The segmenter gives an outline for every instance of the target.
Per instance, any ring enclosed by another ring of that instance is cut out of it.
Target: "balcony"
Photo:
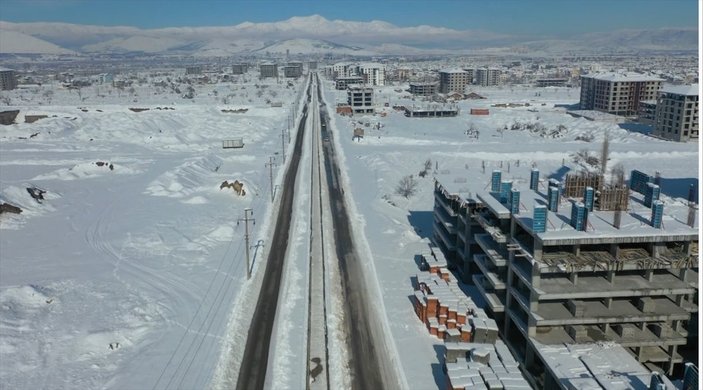
[[[583,310],[583,314],[575,317],[563,302],[540,302],[538,308],[533,314],[537,321],[537,326],[603,324],[645,322],[660,322],[676,320],[687,320],[691,317],[689,313],[667,298],[653,298],[656,309],[650,313],[643,312],[634,304],[627,300],[614,300],[609,308],[600,301],[578,301]]]
[[[473,260],[475,264],[477,264],[482,273],[484,277],[490,284],[495,290],[506,290],[506,285],[504,279],[504,275],[499,275],[495,269],[491,269],[487,263],[486,255],[477,255],[479,254],[473,256]]]
[[[501,299],[501,298],[495,291],[491,291],[491,287],[482,275],[474,274],[471,278],[482,296],[488,304],[491,310],[495,313],[501,313],[505,311],[505,298]]]
[[[474,238],[476,242],[490,259],[496,267],[504,267],[507,263],[506,259],[501,255],[497,248],[497,246],[489,234],[475,234]]]

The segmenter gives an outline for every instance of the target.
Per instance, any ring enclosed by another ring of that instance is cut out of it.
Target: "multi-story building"
[[[330,68],[331,72],[330,76],[334,79],[341,77],[345,77],[356,76],[356,71],[355,67],[353,67],[351,63],[347,62],[334,63]]]
[[[447,93],[454,92],[464,93],[466,85],[471,82],[468,72],[462,69],[447,69],[439,71],[440,80],[439,81],[439,92],[447,94]]]
[[[409,82],[409,90],[412,95],[419,96],[431,96],[437,94],[438,84],[435,82]]]
[[[635,187],[601,187],[597,193],[581,179],[567,179],[565,183],[540,181],[538,170],[523,172],[513,166],[509,181],[501,180],[502,172],[476,173],[471,180],[441,174],[436,177],[433,238],[460,278],[475,285],[486,303],[486,311],[501,325],[503,337],[513,352],[538,381],[547,365],[539,351],[545,345],[583,344],[605,341],[616,342],[642,363],[669,373],[684,360],[678,349],[696,350],[698,345],[697,306],[698,282],[698,227],[694,208],[667,202],[667,211],[659,200],[659,187],[651,183],[652,177],[632,179]],[[516,183],[529,183],[529,188],[524,188]],[[626,211],[607,211],[611,207]]]
[[[335,81],[335,89],[340,90],[346,90],[349,86],[354,85],[360,85],[364,84],[363,78],[358,76],[354,76],[350,77],[337,77]]]
[[[311,71],[316,70],[318,65],[316,61],[309,61],[308,64],[308,70]]]
[[[651,125],[655,124],[656,109],[657,103],[655,100],[643,100],[639,102],[638,117],[638,121],[641,123]]]
[[[501,76],[501,70],[497,68],[492,68],[487,67],[476,69],[475,76],[476,84],[483,86],[494,86],[500,84]]]
[[[683,142],[699,139],[699,105],[698,84],[690,85],[665,86],[661,91],[657,99],[655,119],[655,127],[652,134],[659,137],[676,141]]]
[[[372,86],[381,86],[385,85],[385,74],[386,70],[384,64],[374,63],[364,63],[357,66],[357,70],[356,73],[364,78],[365,83]]]
[[[568,82],[568,78],[563,78],[552,77],[548,78],[539,78],[535,80],[535,87],[561,87],[565,86]]]
[[[185,74],[188,75],[198,75],[202,73],[202,66],[196,65],[192,66],[187,66],[185,69]]]
[[[0,68],[0,90],[14,90],[17,86],[17,80],[16,76],[15,71],[7,68]]]
[[[233,64],[232,67],[232,73],[238,75],[245,74],[248,70],[248,64],[242,63],[238,64]]]
[[[264,63],[260,64],[260,77],[263,78],[267,78],[271,77],[274,78],[278,78],[279,76],[278,68],[277,64],[269,63]]]
[[[663,79],[656,77],[635,73],[598,73],[581,76],[581,85],[580,106],[581,110],[597,110],[617,115],[630,116],[637,116],[640,100],[656,100],[658,92],[662,85]]]
[[[347,89],[347,101],[349,106],[351,106],[353,113],[374,113],[373,98],[373,89],[371,88],[359,86],[352,86]]]
[[[475,79],[476,74],[476,70],[473,68],[464,68],[462,69],[468,73],[468,84],[473,84]]]
[[[283,67],[284,75],[284,77],[289,78],[297,78],[302,76],[303,71],[303,67],[302,63],[298,62],[290,62],[292,63],[288,63],[288,65]]]

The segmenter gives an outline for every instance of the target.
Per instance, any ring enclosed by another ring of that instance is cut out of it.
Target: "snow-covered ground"
[[[157,90],[147,85],[107,92],[91,86],[80,93],[49,85],[1,95],[21,112],[17,122],[23,122],[25,113],[50,115],[40,121],[0,127],[0,200],[23,207],[22,215],[1,215],[0,224],[0,388],[200,388],[232,384],[242,352],[256,285],[260,280],[259,265],[265,251],[271,205],[267,158],[276,155],[280,173],[280,129],[285,127],[302,79],[291,88],[284,83],[240,80],[234,83],[194,85],[194,99],[186,99],[169,88]],[[435,388],[444,385],[437,342],[415,316],[408,296],[412,293],[410,279],[417,271],[414,258],[432,234],[433,176],[417,177],[428,158],[437,171],[471,178],[485,163],[487,172],[506,164],[537,165],[545,176],[558,171],[563,163],[577,170],[571,155],[586,148],[596,156],[606,130],[611,140],[611,167],[621,162],[626,170],[661,171],[664,197],[685,197],[688,184],[698,180],[698,145],[666,142],[610,124],[567,116],[565,107],[578,102],[577,89],[476,88],[487,99],[460,102],[460,117],[435,119],[407,118],[391,106],[421,104],[386,86],[375,96],[387,116],[331,117],[349,200],[356,233],[363,233],[358,252],[367,255],[380,297],[378,303],[390,338],[386,351],[402,372],[401,383],[413,388]],[[296,325],[306,301],[307,274],[302,261],[289,263],[282,286],[281,317],[272,346],[272,383],[293,388],[302,378],[295,367],[304,367],[302,330]],[[253,231],[254,278],[246,283],[242,218],[244,208],[252,207],[257,223]],[[399,179],[412,174],[419,181],[418,192],[407,199],[394,194]],[[247,194],[241,197],[219,186],[225,180],[243,180]],[[518,122],[544,124],[546,131],[501,130]],[[325,93],[329,106],[347,99],[327,82]],[[245,148],[222,150],[221,140],[243,137]],[[25,189],[31,185],[46,190],[42,204],[34,201]],[[364,127],[367,136],[360,142],[351,141],[353,127]],[[469,108],[490,108],[490,116],[469,116]],[[493,108],[492,103],[530,103],[529,107]],[[307,246],[295,238],[290,253],[305,253]],[[478,140],[465,135],[471,125],[479,131]],[[249,108],[245,113],[223,113],[223,109]],[[270,107],[266,100],[284,102],[283,108]],[[303,218],[293,228],[303,232]],[[298,193],[305,199],[304,180]],[[130,107],[151,109],[132,113]]]
[[[197,85],[195,100],[167,94],[119,97],[114,90],[110,99],[68,91],[52,88],[51,104],[43,94],[17,90],[5,95],[20,112],[17,122],[22,122],[25,113],[50,115],[32,124],[22,123],[0,127],[0,200],[22,207],[21,215],[0,215],[0,388],[204,388],[210,383],[223,347],[237,337],[226,332],[237,296],[252,283],[246,283],[243,224],[236,223],[247,206],[253,208],[257,223],[252,233],[254,272],[262,259],[271,208],[268,167],[269,156],[276,156],[275,176],[281,167],[281,129],[287,126],[292,103],[299,95],[302,78],[292,87],[272,81],[255,81],[266,86],[266,95],[257,96],[255,84]],[[219,189],[224,180],[243,182],[246,194],[240,197],[230,188]],[[244,149],[222,149],[222,140],[243,137]],[[47,191],[41,204],[31,198],[25,188],[34,186]],[[277,100],[288,102],[282,107],[270,107],[264,100],[273,90]],[[222,113],[222,109],[248,108],[245,113]],[[131,112],[128,107],[151,108],[144,112]],[[220,96],[231,95],[226,106]]]
[[[573,154],[585,149],[598,157],[604,136],[607,131],[611,149],[609,168],[621,162],[628,177],[630,170],[637,169],[650,174],[661,171],[663,198],[671,205],[680,204],[675,198],[686,198],[689,183],[698,183],[698,145],[675,143],[655,139],[641,133],[630,132],[613,123],[597,122],[566,115],[567,107],[578,103],[579,89],[510,87],[474,88],[488,99],[459,101],[460,115],[453,118],[409,118],[392,109],[393,105],[421,106],[427,103],[412,99],[401,87],[374,87],[376,101],[385,114],[348,117],[333,115],[332,123],[338,132],[336,139],[341,145],[340,156],[347,168],[342,174],[346,177],[349,196],[357,213],[355,219],[365,238],[381,290],[379,301],[385,309],[386,319],[395,348],[388,348],[389,358],[398,360],[406,382],[413,388],[442,388],[446,386],[441,367],[439,343],[416,317],[409,296],[413,293],[409,278],[418,272],[414,259],[432,235],[433,172],[486,182],[492,169],[507,169],[508,164],[526,166],[536,165],[545,177],[558,172],[564,162],[572,171],[580,168],[572,160]],[[406,199],[394,193],[399,179],[412,174],[419,183],[416,194]],[[333,84],[327,82],[325,94],[329,105],[346,102],[346,92],[333,90]],[[515,122],[544,124],[545,131],[509,130]],[[352,132],[357,126],[365,129],[365,137],[359,142],[352,140]],[[489,116],[469,116],[470,108],[489,108]],[[530,105],[511,108],[490,107],[494,104],[512,102]],[[417,176],[429,158],[433,167],[425,178]],[[472,127],[478,131],[478,139],[467,136],[466,131]],[[486,166],[486,175],[481,174],[482,163]]]

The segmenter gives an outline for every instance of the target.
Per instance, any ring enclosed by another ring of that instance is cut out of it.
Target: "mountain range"
[[[402,27],[381,21],[361,22],[357,21],[329,20],[318,14],[275,22],[257,23],[246,22],[231,26],[209,27],[180,27],[147,29],[125,26],[101,26],[46,22],[20,23],[0,21],[0,54],[22,53],[27,54],[87,55],[94,54],[129,54],[213,56],[234,56],[238,55],[269,56],[286,54],[355,56],[467,54],[484,52],[507,53],[557,54],[575,52],[582,54],[687,51],[695,52],[698,48],[698,30],[694,28],[676,28],[645,30],[625,30],[584,34],[567,38],[502,34],[479,30],[460,30],[423,25],[411,27]]]

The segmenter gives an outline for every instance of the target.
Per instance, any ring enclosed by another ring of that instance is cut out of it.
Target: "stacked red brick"
[[[454,276],[448,271],[446,260],[440,251],[436,250],[421,254],[421,269],[430,271],[417,276],[417,281],[415,285],[414,304],[415,311],[418,317],[427,327],[430,333],[443,340],[468,342],[472,340],[472,327],[468,320],[468,316],[474,314],[476,308],[473,302],[460,289]]]

